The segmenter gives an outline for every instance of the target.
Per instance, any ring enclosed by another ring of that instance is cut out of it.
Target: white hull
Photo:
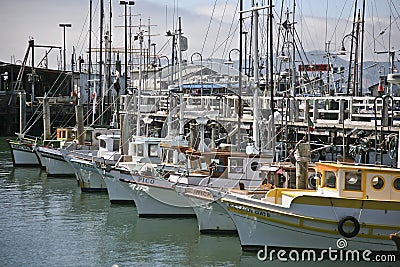
[[[34,152],[31,145],[15,143],[9,141],[10,148],[12,155],[13,165],[16,166],[40,166],[40,163],[38,158]]]
[[[70,158],[69,161],[75,170],[76,177],[83,192],[107,192],[107,186],[102,174],[102,170],[98,167],[95,162],[87,161],[74,158]]]
[[[290,208],[284,208],[254,200],[244,200],[231,195],[227,195],[216,201],[228,212],[234,223],[238,231],[241,245],[244,250],[257,248],[258,249],[267,246],[291,248],[318,249],[338,249],[336,244],[339,239],[346,239],[347,243],[345,249],[354,250],[389,251],[396,250],[392,241],[387,239],[368,237],[372,230],[372,234],[387,238],[393,230],[389,229],[384,229],[379,227],[372,229],[363,226],[362,222],[366,221],[371,225],[382,225],[383,221],[387,225],[392,225],[393,229],[397,229],[400,218],[400,211],[391,211],[386,213],[385,210],[376,210],[353,208],[332,207],[326,206],[298,204],[292,204]],[[348,216],[356,216],[361,213],[360,221],[361,225],[360,234],[365,234],[367,237],[359,237],[359,235],[352,238],[345,238],[337,232],[338,226],[336,222],[341,218]]]
[[[131,193],[136,205],[139,217],[170,217],[191,216],[195,216],[194,210],[189,202],[186,198],[175,191],[172,183],[166,180],[162,180],[146,177],[137,176],[126,173],[121,173],[121,178],[127,181],[132,180],[129,184],[131,189]]]
[[[225,233],[223,232],[232,233],[236,233],[237,229],[228,213],[219,205],[213,201],[204,201],[204,203],[200,205],[194,206],[193,208],[196,214],[199,230],[202,233]]]
[[[68,161],[66,161],[60,151],[54,149],[48,148],[38,147],[37,152],[41,161],[46,167],[46,171],[48,175],[53,176],[73,176],[75,175],[75,171],[74,169]]]
[[[185,187],[187,186],[177,186],[176,190],[185,196],[190,202],[196,214],[199,230],[202,233],[236,233],[237,229],[228,213],[219,204],[215,202],[212,193],[207,190],[208,186]],[[239,180],[216,178],[211,178],[208,184],[212,188],[238,188]],[[246,188],[259,186],[261,184],[261,180],[242,180],[242,182]],[[207,180],[207,177],[203,182],[204,184]]]
[[[113,203],[133,203],[134,199],[132,191],[128,183],[122,182],[119,179],[121,174],[117,171],[111,171],[113,172],[109,172],[104,175],[104,180],[106,184],[108,194],[110,202]]]

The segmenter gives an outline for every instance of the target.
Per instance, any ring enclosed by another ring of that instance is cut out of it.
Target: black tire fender
[[[352,216],[347,216],[338,221],[338,230],[339,232],[343,237],[350,238],[354,237],[359,233],[360,229],[360,224],[356,218]],[[354,227],[353,231],[351,232],[345,232],[343,228],[346,222],[348,222],[348,221],[353,223]]]

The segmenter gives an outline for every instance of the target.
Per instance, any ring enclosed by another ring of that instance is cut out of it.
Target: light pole
[[[153,48],[153,65],[152,63],[153,71],[153,75],[154,87],[154,91],[156,91],[156,70],[157,66],[156,59],[156,43],[151,43],[151,45]]]
[[[120,5],[124,5],[125,9],[125,22],[124,26],[125,32],[125,41],[124,39],[125,45],[125,55],[124,59],[125,69],[124,74],[125,86],[124,90],[126,91],[128,86],[128,55],[127,46],[128,40],[127,42],[128,37],[127,28],[127,6],[129,5],[133,5],[136,3],[133,1],[120,1]]]
[[[58,26],[63,28],[63,49],[64,47],[63,52],[63,69],[65,72],[66,68],[66,30],[67,26],[68,28],[72,27],[72,24],[68,23],[60,23]]]
[[[193,65],[193,56],[198,55],[200,57],[201,73],[200,72],[201,86],[200,92],[201,98],[201,106],[202,110],[204,106],[203,95],[203,66],[202,59],[203,61],[201,53],[197,52],[196,52],[191,55],[191,62]]]
[[[161,58],[165,58],[167,62],[168,73],[168,77],[172,76],[170,75],[169,64],[169,58],[166,56],[159,56],[158,59],[158,63],[160,64],[158,64],[160,68],[159,76],[160,78],[160,96],[162,93],[162,80],[161,82],[162,76],[162,71]],[[169,77],[167,83],[168,84],[167,87],[168,89],[168,86],[170,83]],[[172,85],[172,80],[171,83]]]
[[[228,65],[228,88],[229,90],[230,88],[230,79],[229,70],[230,66],[229,65],[233,65],[232,56],[231,58],[231,53],[234,51],[238,52],[240,56],[240,50],[238,48],[234,48],[230,50],[228,56],[228,61],[227,61],[224,63]],[[238,71],[241,72],[241,70]]]
[[[347,51],[344,45],[344,43],[345,39],[350,37],[351,41],[352,41],[351,46],[349,65],[349,70],[347,84],[347,88],[346,95],[349,95],[350,91],[350,82],[353,82],[352,83],[352,90],[353,90],[352,94],[356,96],[357,96],[358,90],[358,81],[357,83],[358,76],[357,78],[358,70],[358,41],[358,37],[353,34],[354,33],[349,33],[343,37],[341,44],[341,48],[339,52],[340,55],[345,55]],[[352,69],[351,65],[353,60],[353,52],[355,54],[353,72],[353,80],[351,81],[351,73]],[[354,41],[356,45],[354,51],[353,51],[353,47],[354,43],[353,44]]]

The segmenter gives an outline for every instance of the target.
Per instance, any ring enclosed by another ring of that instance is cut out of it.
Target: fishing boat
[[[109,130],[104,134],[97,136],[99,146],[98,149],[84,150],[67,150],[65,149],[61,150],[65,159],[70,163],[74,170],[76,177],[81,188],[82,192],[107,192],[107,187],[103,177],[103,171],[101,166],[106,164],[111,165],[115,164],[121,155],[119,151],[120,135],[114,130]]]
[[[105,170],[102,171],[104,180],[106,184],[109,199],[111,203],[128,204],[134,202],[134,198],[132,195],[131,189],[128,184],[120,181],[120,179],[129,180],[132,178],[126,173],[138,173],[139,171],[145,163],[155,164],[155,166],[161,162],[161,155],[159,150],[159,146],[162,139],[153,137],[137,137],[131,142],[129,142],[129,149],[127,154],[122,156],[118,161],[117,164],[108,165]],[[115,165],[119,166],[112,171],[110,167]],[[118,173],[120,169],[124,173],[122,174]]]
[[[286,188],[295,181],[295,172],[292,164],[273,164],[265,160],[254,158],[250,161],[259,163],[258,168],[250,168],[246,169],[247,175],[251,174],[251,180],[243,176],[240,179],[234,178],[235,173],[229,164],[226,174],[218,179],[214,178],[208,179],[207,182],[198,186],[176,186],[176,190],[188,198],[192,204],[197,218],[198,226],[200,233],[216,234],[223,233],[237,233],[237,229],[228,213],[215,200],[212,193],[207,189],[219,190],[223,190],[245,195],[250,195],[257,198],[263,197],[268,191],[275,187]],[[251,166],[251,164],[244,164],[247,166]]]
[[[175,166],[175,171],[181,168],[186,170],[186,155],[183,153],[190,148],[184,145],[184,141],[171,140],[167,142],[164,138],[162,146],[158,144],[162,149],[161,155],[164,160],[161,164],[154,164],[144,159],[133,164],[121,162],[110,170],[110,176],[116,182],[120,182],[125,183],[124,188],[128,187],[130,190],[130,195],[134,200],[138,213],[139,217],[195,217],[194,212],[190,204],[184,196],[178,194],[174,189],[174,184],[178,182],[188,184],[197,184],[207,175],[191,175],[189,178],[182,173],[178,176],[174,176],[175,179],[170,180],[168,179],[172,166]],[[160,152],[154,153],[153,158],[161,159]],[[145,155],[150,155],[150,149]]]
[[[345,239],[347,245],[345,249],[356,250],[388,251],[396,250],[388,236],[392,233],[398,231],[398,223],[400,219],[400,170],[381,166],[344,163],[318,162],[315,167],[316,190],[278,188],[270,190],[260,200],[249,195],[244,195],[231,192],[213,191],[214,198],[229,214],[234,222],[239,234],[241,246],[244,250],[259,249],[266,246],[301,249],[326,249],[336,246],[337,239]]]
[[[21,167],[25,166],[30,167],[36,167],[40,166],[40,161],[33,149],[37,143],[37,139],[33,139],[24,137],[16,140],[5,139],[9,145],[12,157],[13,167]]]
[[[75,174],[74,170],[70,164],[65,160],[63,155],[58,147],[68,143],[69,142],[73,142],[74,136],[72,128],[58,128],[56,132],[57,132],[57,139],[52,142],[56,145],[55,147],[50,144],[46,146],[42,145],[38,145],[34,146],[33,150],[37,157],[39,158],[43,168],[44,168],[49,176],[72,176]]]

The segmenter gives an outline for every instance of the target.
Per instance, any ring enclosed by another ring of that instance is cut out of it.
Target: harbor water
[[[2,266],[110,266],[117,265],[121,267],[132,266],[300,266],[299,262],[294,263],[282,262],[263,262],[258,260],[256,253],[245,253],[241,251],[239,239],[236,235],[203,235],[198,232],[196,218],[169,219],[165,218],[155,219],[138,218],[135,206],[110,204],[106,193],[82,193],[74,177],[66,178],[47,177],[46,172],[36,168],[13,168],[10,153],[4,138],[1,138],[0,143],[0,262]],[[313,263],[308,262],[303,266],[330,266],[331,262]],[[378,266],[393,266],[382,264]],[[368,266],[364,263],[359,266]]]
[[[13,168],[10,153],[5,140],[1,138],[0,143],[0,262],[2,266],[111,266],[115,264],[121,266],[238,266],[242,256],[238,236],[223,236],[199,235],[195,218],[175,219],[154,219],[138,218],[135,206],[110,204],[107,193],[82,193],[74,177],[68,178],[47,177],[46,172],[36,168]],[[250,258],[256,257],[251,254]]]

